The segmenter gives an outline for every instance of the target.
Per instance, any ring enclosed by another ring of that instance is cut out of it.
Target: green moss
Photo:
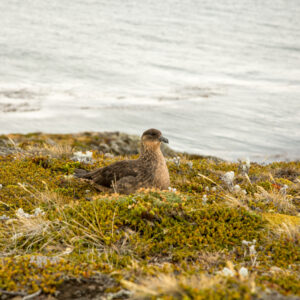
[[[287,268],[291,265],[296,265],[300,263],[300,244],[299,240],[297,241],[291,240],[291,239],[287,237],[283,237],[278,240],[274,240],[272,241],[267,245],[266,246],[264,250],[269,259],[271,259],[273,265],[281,267],[285,267]]]
[[[76,277],[85,276],[90,276],[93,274],[88,265],[75,265],[66,261],[61,259],[54,263],[46,259],[45,263],[41,264],[37,264],[33,258],[35,256],[20,256],[22,257],[10,258],[2,258],[0,266],[0,288],[9,291],[23,291],[30,294],[35,292],[40,289],[46,293],[54,293],[57,286],[63,282],[63,277],[69,276]]]
[[[128,196],[100,194],[89,185],[70,176],[76,168],[92,169],[105,166],[128,157],[117,157],[108,159],[94,150],[93,157],[95,162],[90,165],[72,161],[69,156],[34,155],[25,153],[0,157],[0,216],[5,215],[12,218],[8,221],[0,220],[0,250],[6,257],[0,267],[0,288],[10,290],[32,292],[41,288],[45,293],[52,293],[66,276],[89,277],[96,271],[112,274],[119,280],[125,279],[136,283],[143,277],[165,274],[177,274],[181,278],[187,278],[200,272],[213,276],[225,266],[228,259],[235,265],[247,267],[260,286],[275,289],[284,294],[299,294],[295,274],[299,269],[299,242],[298,235],[299,217],[279,213],[280,209],[269,199],[283,184],[289,185],[286,198],[293,202],[296,208],[300,188],[295,179],[300,169],[300,162],[276,163],[264,166],[252,163],[249,173],[250,181],[240,173],[238,164],[200,158],[192,159],[183,155],[179,166],[168,160],[172,188],[176,188],[177,192],[142,190]],[[198,288],[183,279],[179,283],[182,294],[175,296],[161,295],[161,299],[250,299],[253,294],[250,285],[236,276],[206,289]],[[70,135],[50,135],[33,134],[28,136],[14,136],[14,140],[19,140],[23,147],[28,149],[32,146],[42,147],[49,137],[56,142],[88,150],[100,140],[95,136],[86,134],[81,139]],[[64,258],[58,263],[42,268],[29,262],[32,256],[36,254]],[[222,175],[229,171],[235,171],[235,183],[248,193],[235,192],[222,181]],[[42,216],[25,219],[16,217],[16,211],[20,208],[32,215],[37,207],[46,213]],[[256,258],[249,255],[249,250],[241,241],[254,241]],[[284,272],[273,275],[268,273],[273,265],[293,273],[287,276]],[[261,187],[271,195],[261,196]],[[285,209],[286,213],[297,215],[294,210]],[[290,229],[281,224],[290,224],[294,226]],[[204,194],[208,200],[203,203]],[[279,234],[276,226],[281,226]],[[275,181],[270,178],[271,173]]]
[[[171,256],[173,261],[179,261],[183,258],[196,257],[198,251],[202,249],[211,250],[229,249],[236,245],[240,245],[242,240],[261,239],[262,234],[261,229],[264,223],[261,218],[242,209],[237,210],[215,205],[205,208],[199,201],[197,206],[187,200],[181,199],[178,195],[174,196],[170,193],[157,192],[148,194],[138,194],[134,196],[111,199],[101,199],[91,202],[81,203],[77,206],[64,210],[64,216],[72,223],[73,219],[84,227],[83,235],[89,231],[89,235],[97,236],[97,242],[102,245],[110,245],[124,238],[126,232],[124,228],[129,228],[133,233],[130,238],[131,248],[136,257]],[[89,241],[83,245],[89,247]],[[76,235],[81,235],[79,230]]]
[[[261,181],[263,182],[259,182],[256,184],[262,187],[267,191],[270,191],[272,189],[273,185],[270,181]]]
[[[272,275],[268,275],[260,276],[258,279],[258,281],[261,285],[266,286],[269,288],[275,289],[279,292],[285,295],[295,295],[300,296],[300,279],[299,274],[287,274],[283,272],[278,272]]]

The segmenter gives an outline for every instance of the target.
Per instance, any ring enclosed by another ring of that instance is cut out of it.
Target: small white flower
[[[16,216],[20,218],[30,218],[33,216],[29,214],[24,212],[25,211],[21,208],[19,208],[16,212]]]
[[[85,155],[87,155],[85,156],[91,159],[92,159],[93,152],[91,151],[87,151]]]
[[[35,208],[34,212],[34,216],[43,215],[45,214],[45,212],[39,208]]]
[[[228,186],[232,186],[233,184],[234,176],[234,172],[232,171],[228,171],[230,172],[226,172],[222,177],[222,179]]]
[[[221,272],[219,272],[219,273],[225,276],[229,276],[231,277],[235,275],[235,273],[230,269],[226,267],[225,266]]]
[[[39,208],[37,208],[34,210],[34,214],[25,213],[23,209],[21,208],[19,208],[16,212],[16,216],[20,218],[30,218],[35,217],[39,215],[43,215],[46,213],[44,212]]]
[[[242,242],[242,246],[243,245],[247,246],[252,244],[252,242],[250,241],[243,240]]]
[[[280,189],[280,192],[285,195],[287,191],[288,187],[286,184]]]
[[[209,192],[208,191],[210,190],[208,186],[206,186],[205,189],[205,191]]]
[[[4,214],[5,215],[1,215],[0,218],[0,220],[5,220],[3,221],[8,220],[10,219],[10,218]]]
[[[240,191],[241,189],[239,185],[235,185],[233,188],[234,192],[236,192],[236,193]]]
[[[216,187],[212,187],[211,190],[213,192],[214,192],[218,189]]]
[[[251,165],[250,159],[248,156],[245,161],[245,164],[249,169]]]
[[[177,191],[176,188],[168,187],[168,190],[171,192],[176,192]]]
[[[187,164],[191,170],[193,167],[193,162],[189,161],[188,163],[187,161]]]
[[[239,271],[240,276],[244,277],[248,277],[249,273],[247,268],[243,267],[241,267]]]
[[[243,188],[242,193],[245,195],[247,195],[247,191],[244,189]]]
[[[207,204],[207,201],[208,199],[206,194],[204,194],[202,198],[202,204],[205,204],[203,205]]]
[[[255,245],[251,245],[249,248],[249,251],[250,255],[254,256],[255,254],[256,256],[256,252],[257,253],[255,249]]]
[[[242,161],[243,160],[239,160],[240,164],[240,168],[242,172],[244,175],[249,173],[250,166],[251,166],[250,160],[251,159],[247,158],[246,159]]]
[[[53,264],[55,264],[59,262],[60,260],[59,258],[54,256],[55,257],[51,257],[40,255],[36,255],[38,256],[31,256],[30,259],[30,263],[34,263],[35,264],[39,267],[41,268],[48,264],[48,263]]]
[[[72,160],[81,162],[86,163],[92,163],[92,158],[93,152],[89,151],[86,151],[86,153],[80,152],[82,151],[79,151],[75,152],[73,157]]]
[[[180,165],[180,157],[178,156],[176,157],[174,157],[172,161],[173,161],[173,162],[178,168]]]

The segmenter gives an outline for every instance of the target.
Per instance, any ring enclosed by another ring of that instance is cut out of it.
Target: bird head
[[[162,136],[162,134],[159,130],[155,129],[147,129],[143,134],[141,139],[144,146],[148,148],[157,148],[160,146],[161,142],[168,143],[168,139]]]

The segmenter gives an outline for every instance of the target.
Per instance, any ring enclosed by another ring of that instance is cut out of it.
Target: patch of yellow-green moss
[[[33,256],[25,255],[25,256],[6,258],[2,258],[0,261],[0,288],[9,291],[21,291],[30,294],[35,292],[40,289],[46,293],[54,293],[57,286],[61,284],[66,277],[89,277],[93,275],[93,272],[88,264],[75,264],[67,262],[63,259],[59,259],[54,263],[49,260],[45,259],[42,264],[38,263],[38,256]]]
[[[91,186],[71,176],[75,168],[95,169],[129,157],[105,157],[97,151],[93,151],[94,162],[90,165],[73,161],[68,153],[52,156],[50,152],[37,155],[26,151],[0,157],[0,218],[0,254],[2,261],[0,268],[0,289],[30,293],[42,289],[44,293],[53,293],[66,277],[92,276],[96,272],[110,274],[120,282],[124,279],[138,284],[141,278],[154,277],[161,273],[180,276],[179,284],[182,297],[204,299],[246,299],[258,291],[238,277],[228,278],[212,288],[198,289],[187,280],[181,280],[202,272],[213,277],[225,267],[227,261],[232,261],[237,270],[244,266],[253,278],[252,283],[256,282],[261,288],[268,287],[284,294],[299,294],[299,287],[295,274],[299,269],[299,220],[300,170],[300,162],[276,163],[266,165],[252,164],[247,175],[241,172],[239,164],[201,158],[191,159],[187,156],[181,156],[180,163],[168,159],[172,191],[142,190],[128,196],[115,194],[111,195],[100,194]],[[70,135],[55,135],[50,138],[56,142],[88,150],[91,144],[96,142],[95,137],[74,138]],[[26,136],[19,136],[21,148],[27,149],[31,146],[43,148],[48,135],[33,134]],[[59,263],[49,263],[45,269],[29,262],[34,255],[59,258]],[[234,182],[230,186],[221,178],[228,171],[235,171]],[[16,214],[20,208],[33,217],[27,219]],[[273,266],[290,272],[269,273]],[[34,216],[35,208],[40,208],[44,214]],[[255,251],[251,253],[247,243],[252,243]],[[162,299],[170,299],[167,294],[161,294]],[[239,185],[239,189],[234,189],[234,185]]]

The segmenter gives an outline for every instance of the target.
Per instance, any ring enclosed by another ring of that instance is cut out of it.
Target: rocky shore
[[[117,132],[87,132],[72,134],[46,134],[38,132],[24,135],[18,134],[0,135],[0,155],[6,155],[16,153],[29,146],[34,147],[40,147],[43,143],[48,144],[53,146],[58,144],[70,146],[72,148],[83,151],[89,150],[96,151],[100,154],[111,154],[115,156],[122,155],[135,155],[139,153],[140,141],[140,136],[133,135]],[[177,155],[175,154],[177,153],[167,146],[162,144],[162,150],[165,156],[169,157]]]

